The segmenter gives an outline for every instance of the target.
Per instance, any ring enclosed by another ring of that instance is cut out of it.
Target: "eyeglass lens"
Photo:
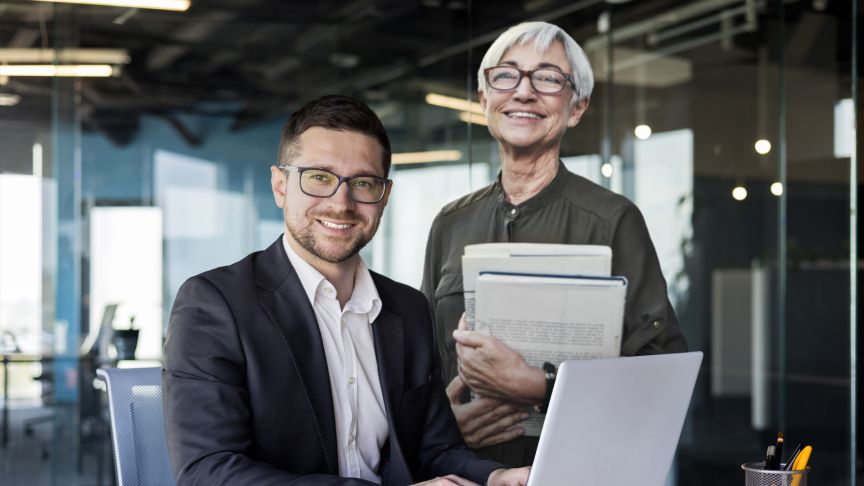
[[[562,73],[558,71],[550,69],[539,69],[527,73],[529,77],[532,87],[539,92],[548,93],[556,93],[560,91],[565,87],[567,80],[566,76]],[[487,80],[492,88],[500,90],[509,90],[515,88],[521,80],[523,74],[520,70],[510,67],[496,67],[488,70]]]
[[[340,178],[334,174],[324,170],[310,169],[302,172],[300,179],[301,190],[309,195],[319,197],[328,197],[334,195],[340,184]],[[347,182],[349,193],[352,199],[358,202],[373,203],[380,201],[386,187],[386,180],[370,176],[351,177]]]

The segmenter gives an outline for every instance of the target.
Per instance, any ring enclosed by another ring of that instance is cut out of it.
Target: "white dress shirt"
[[[312,305],[321,334],[328,368],[334,410],[339,469],[339,476],[359,478],[380,484],[381,478],[376,472],[380,462],[380,449],[387,440],[389,431],[379,376],[371,326],[383,306],[367,266],[360,259],[355,272],[353,294],[341,310],[334,286],[318,271],[294,252],[283,234],[283,246]]]

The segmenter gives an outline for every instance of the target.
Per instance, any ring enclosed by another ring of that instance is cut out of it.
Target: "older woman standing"
[[[560,145],[566,130],[577,125],[588,106],[594,80],[589,62],[579,45],[559,27],[543,22],[527,22],[508,29],[492,45],[484,57],[478,75],[480,104],[484,108],[490,133],[498,142],[502,170],[496,182],[445,206],[435,219],[428,240],[422,289],[433,305],[438,329],[445,379],[452,380],[447,393],[466,442],[481,453],[515,467],[532,463],[537,438],[521,437],[524,432],[520,426],[528,406],[543,404],[554,382],[554,370],[529,367],[519,354],[495,338],[456,328],[463,310],[461,258],[466,245],[490,242],[520,242],[610,245],[613,251],[612,274],[628,277],[622,356],[685,351],[687,347],[666,294],[666,284],[642,215],[631,201],[568,171],[560,160]],[[478,395],[474,401],[461,402],[467,385]]]

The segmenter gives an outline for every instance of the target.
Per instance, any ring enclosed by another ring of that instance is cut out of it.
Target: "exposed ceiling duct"
[[[100,56],[112,57],[104,62],[124,69],[108,79],[81,79],[83,113],[100,119],[94,124],[110,130],[109,122],[128,116],[124,131],[136,126],[141,113],[192,113],[233,115],[235,130],[285,114],[312,97],[332,93],[374,96],[376,101],[411,100],[421,103],[425,93],[435,92],[458,97],[474,89],[474,72],[486,47],[506,28],[520,21],[545,20],[561,25],[582,42],[592,61],[598,83],[607,81],[609,41],[614,45],[612,70],[614,83],[660,89],[689,81],[694,68],[691,50],[712,41],[740,49],[736,39],[758,30],[765,0],[660,0],[612,5],[603,0],[505,0],[470,5],[444,1],[365,0],[308,2],[203,0],[194,2],[187,12],[178,12],[54,4],[15,0],[0,4],[0,65],[28,58],[51,62],[80,62]],[[2,90],[19,95],[23,106],[32,96],[52,96],[50,80],[31,78],[0,78]],[[792,41],[804,51],[825,28],[823,12],[823,22],[802,23],[792,33]],[[597,20],[605,12],[612,12],[613,34],[598,32]],[[786,9],[808,9],[811,4],[799,1]]]

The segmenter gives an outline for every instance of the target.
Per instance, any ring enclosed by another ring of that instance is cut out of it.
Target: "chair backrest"
[[[134,368],[128,369],[104,368],[97,370],[97,375],[107,384],[114,456],[119,486],[173,486],[175,483],[171,473],[164,430],[164,423],[161,393],[161,368]]]

